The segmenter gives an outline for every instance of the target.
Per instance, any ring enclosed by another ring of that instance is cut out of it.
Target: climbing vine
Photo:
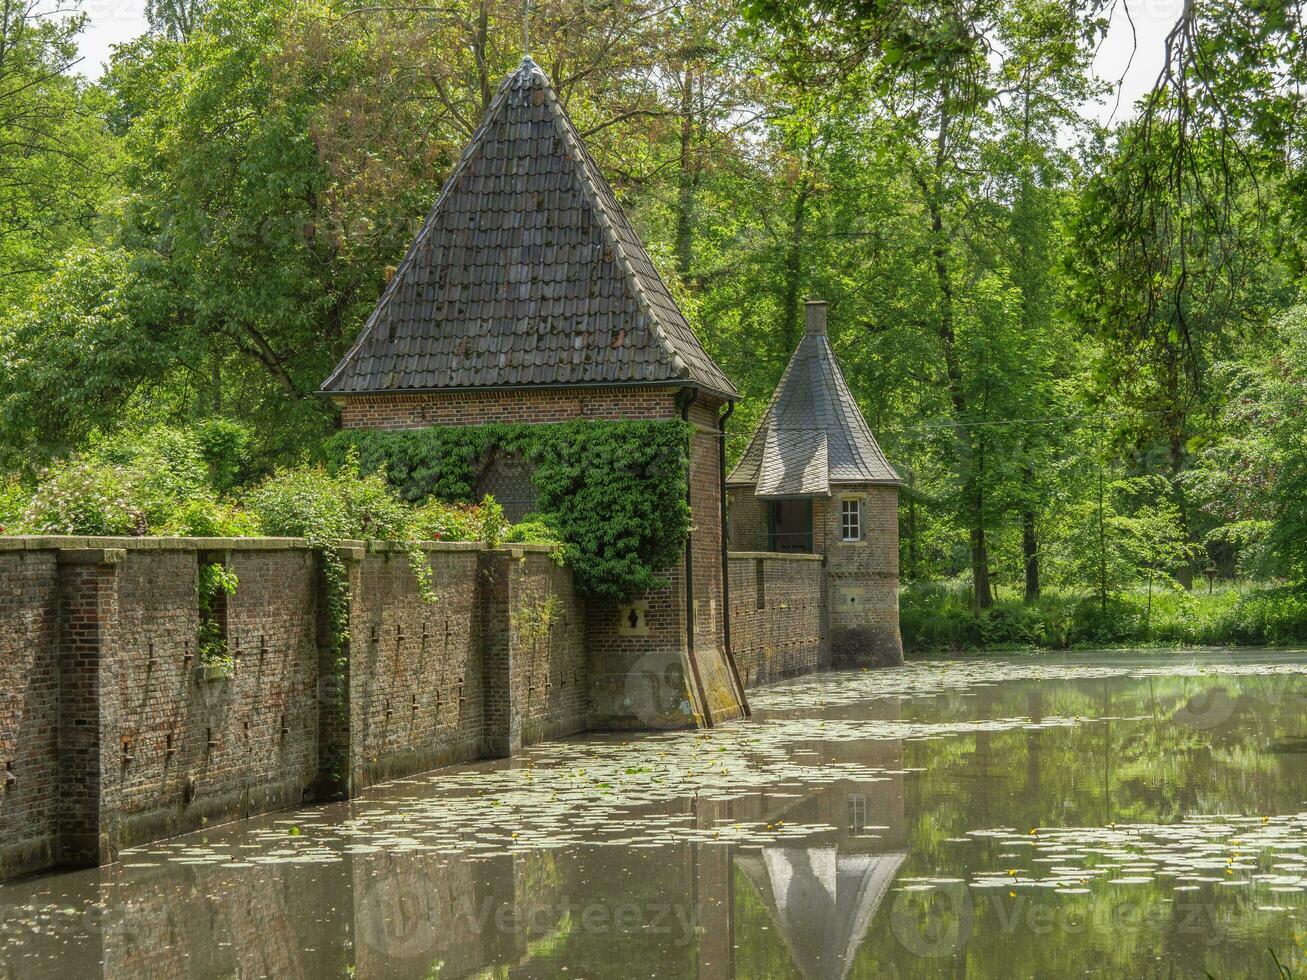
[[[197,583],[199,622],[197,634],[197,643],[200,665],[206,667],[218,667],[229,677],[235,666],[228,647],[226,634],[216,608],[223,598],[235,594],[238,584],[237,574],[219,561],[200,565]]]
[[[689,426],[680,420],[642,421],[580,421],[552,424],[496,424],[397,431],[349,430],[337,434],[329,443],[328,455],[339,464],[356,455],[363,474],[383,474],[401,497],[416,504],[427,500],[472,501],[478,474],[498,452],[529,461],[539,504],[564,542],[564,555],[573,572],[578,589],[588,595],[620,600],[662,584],[659,574],[674,566],[681,554],[691,521],[686,495],[689,466],[687,450]]]
[[[560,615],[562,603],[555,594],[551,593],[541,599],[530,599],[521,601],[517,608],[514,620],[519,639],[533,654],[537,654],[542,643],[547,642]]]

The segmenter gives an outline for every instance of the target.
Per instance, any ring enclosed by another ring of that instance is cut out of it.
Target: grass
[[[900,622],[905,650],[912,653],[1154,646],[1266,646],[1307,642],[1307,588],[1292,586],[1226,585],[1210,592],[1204,587],[1191,592],[1155,590],[1150,600],[1144,590],[1130,591],[1109,600],[1105,616],[1097,600],[1083,592],[1054,589],[1030,604],[1017,597],[1003,597],[980,616],[972,615],[968,587],[958,583],[916,583],[900,590]]]

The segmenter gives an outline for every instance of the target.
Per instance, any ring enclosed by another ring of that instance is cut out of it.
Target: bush
[[[334,473],[319,465],[279,470],[248,495],[248,504],[266,535],[303,537],[322,545],[341,539],[405,540],[411,538],[412,513],[394,494],[379,475],[360,476],[357,471],[346,468]]]
[[[17,527],[32,494],[16,479],[6,481],[0,480],[0,534],[6,533],[7,529]]]
[[[1144,591],[1126,592],[1108,602],[1105,614],[1097,598],[1071,593],[1049,593],[1029,605],[1018,599],[1001,599],[979,617],[970,612],[968,591],[963,585],[915,584],[902,590],[900,621],[905,650],[917,652],[1020,648],[1058,649],[1132,646],[1271,645],[1307,642],[1307,590],[1300,587],[1265,589],[1244,593],[1231,587],[1210,594],[1177,590],[1154,592],[1151,601]]]
[[[1307,592],[1300,586],[1258,591],[1242,596],[1224,618],[1220,631],[1227,642],[1240,645],[1277,645],[1307,642]]]
[[[245,477],[250,465],[248,454],[250,439],[250,431],[238,423],[223,419],[212,419],[199,424],[194,428],[198,447],[209,470],[209,481],[214,490],[220,493],[227,493]]]
[[[507,528],[504,533],[502,540],[508,543],[562,544],[562,538],[552,519],[548,515],[532,513],[524,516],[522,521]]]
[[[420,539],[438,541],[478,541],[494,547],[508,528],[502,509],[489,494],[480,504],[453,503],[431,500],[414,510],[414,534]]]
[[[546,425],[512,424],[432,428],[394,432],[350,430],[336,434],[328,447],[329,458],[341,461],[355,450],[365,472],[384,473],[404,499],[417,503],[432,499],[469,501],[478,463],[498,451],[530,461],[540,509],[550,514],[552,523],[564,543],[565,560],[573,569],[578,589],[585,594],[619,600],[665,583],[659,577],[679,561],[689,529],[687,425],[679,420],[663,421],[580,421]]]
[[[142,535],[152,533],[205,535],[254,533],[256,527],[233,508],[219,503],[214,480],[228,478],[243,430],[228,423],[214,422],[188,428],[160,426],[142,432],[118,434],[88,451],[55,465],[43,473],[21,509],[15,502],[20,491],[11,487],[4,503],[6,511],[20,511],[16,520],[0,520],[10,531],[33,533]]]
[[[192,500],[184,503],[172,512],[168,519],[159,530],[160,534],[184,537],[239,537],[256,536],[261,533],[259,521],[254,514],[233,505],[207,500]]]
[[[129,477],[120,468],[90,460],[74,460],[55,468],[45,474],[13,529],[14,533],[85,535],[137,535],[147,533],[146,516],[136,500]]]
[[[94,451],[92,458],[119,469],[134,506],[143,514],[146,528],[153,531],[165,524],[175,509],[192,501],[213,500],[214,494],[199,438],[193,430],[161,426],[139,434],[121,435],[103,444]]]

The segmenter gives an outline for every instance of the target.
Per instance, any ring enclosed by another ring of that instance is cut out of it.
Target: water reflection
[[[1014,667],[977,678],[958,665],[952,688],[886,696],[848,697],[866,675],[829,676],[833,707],[813,705],[811,682],[767,695],[750,736],[716,732],[697,743],[697,766],[732,772],[686,792],[634,793],[613,784],[612,771],[651,781],[649,758],[679,751],[671,741],[579,740],[565,753],[543,746],[515,765],[473,767],[471,776],[411,780],[351,804],[284,814],[125,854],[122,864],[100,871],[53,875],[0,886],[0,977],[692,977],[1103,976],[1276,975],[1270,952],[1293,970],[1304,963],[1295,938],[1307,906],[1307,809],[1307,772],[1295,747],[1307,739],[1307,683],[1300,660],[1281,656],[1276,674],[1242,660],[1243,669],[1170,675],[1101,670],[1106,660],[1056,675]],[[564,801],[558,837],[537,832],[556,818],[528,810],[552,797]],[[466,826],[429,825],[432,800],[453,806]],[[520,836],[488,837],[508,809]],[[579,752],[599,777],[576,790]],[[1192,818],[1225,813],[1220,826]]]

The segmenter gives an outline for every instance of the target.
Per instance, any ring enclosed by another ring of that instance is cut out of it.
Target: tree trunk
[[[1022,546],[1025,576],[1025,602],[1032,602],[1040,598],[1040,575],[1034,512],[1028,508],[1022,512]]]
[[[956,347],[953,295],[948,242],[945,227],[941,194],[949,151],[949,135],[952,118],[949,109],[949,81],[941,82],[940,101],[941,111],[935,142],[933,173],[929,179],[918,174],[918,182],[924,197],[931,224],[933,263],[939,295],[939,312],[936,330],[943,351],[949,395],[958,422],[965,419],[967,406],[962,370]],[[964,446],[959,454],[963,471],[964,494],[970,525],[971,561],[973,576],[973,609],[978,612],[990,607],[993,603],[984,522],[984,495],[980,468],[969,431],[959,429]]]
[[[1186,541],[1193,544],[1189,525],[1184,492],[1180,477],[1184,469],[1184,443],[1182,418],[1173,418],[1168,415],[1168,429],[1170,482],[1177,506],[1181,530]],[[1193,562],[1185,561],[1177,570],[1176,578],[1186,590],[1192,591],[1194,572]]]
[[[694,170],[693,121],[693,78],[691,67],[687,64],[683,70],[680,105],[680,166],[675,234],[675,251],[677,272],[682,282],[688,283],[693,259],[693,214],[696,178]]]
[[[810,192],[807,178],[802,178],[799,183],[793,207],[790,237],[786,255],[784,289],[782,299],[782,336],[784,344],[783,356],[789,357],[797,346],[801,330],[801,291],[803,283],[803,258],[806,217],[806,205]]]
[[[978,614],[992,606],[993,598],[988,560],[986,533],[983,520],[979,514],[981,501],[979,499],[976,506],[973,510],[970,535],[973,582],[973,612]]]
[[[915,496],[909,495],[907,505],[907,560],[906,577],[908,581],[915,581],[917,577],[918,553]]]

